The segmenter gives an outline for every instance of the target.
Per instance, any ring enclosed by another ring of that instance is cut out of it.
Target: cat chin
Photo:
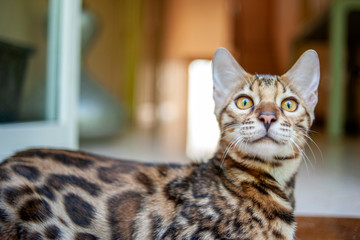
[[[293,154],[291,146],[290,146],[286,144],[279,144],[275,142],[271,141],[260,141],[262,142],[258,142],[250,144],[245,145],[242,150],[246,155],[255,156],[261,159],[266,160],[272,160],[276,156],[285,156]]]

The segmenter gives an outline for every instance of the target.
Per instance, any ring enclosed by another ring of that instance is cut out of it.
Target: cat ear
[[[234,58],[229,51],[221,47],[217,49],[214,55],[212,63],[213,80],[214,88],[213,95],[215,103],[215,114],[217,115],[221,110],[226,102],[226,101],[230,94],[234,89],[234,88],[245,75],[247,75],[246,71],[240,66]]]
[[[283,75],[284,77],[288,78],[290,82],[301,95],[305,101],[305,105],[306,104],[310,111],[314,111],[316,105],[318,101],[318,88],[320,77],[320,66],[318,56],[315,50],[307,50],[297,61],[288,72]]]

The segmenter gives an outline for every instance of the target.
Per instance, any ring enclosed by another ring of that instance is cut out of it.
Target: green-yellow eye
[[[298,105],[296,101],[292,99],[285,99],[281,104],[283,110],[290,112],[292,112],[296,110],[297,110]]]
[[[239,109],[247,109],[253,106],[253,102],[251,98],[249,97],[243,96],[241,97],[236,100],[236,104]]]

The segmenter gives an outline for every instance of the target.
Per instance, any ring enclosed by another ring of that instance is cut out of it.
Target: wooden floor
[[[319,217],[297,217],[298,226],[296,236],[298,240],[360,240],[360,219],[350,218],[341,218]]]

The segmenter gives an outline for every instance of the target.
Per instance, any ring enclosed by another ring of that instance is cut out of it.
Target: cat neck
[[[220,146],[215,156],[220,163],[220,167],[226,172],[227,176],[231,178],[231,180],[235,182],[242,181],[249,177],[255,181],[261,181],[266,180],[278,186],[282,191],[291,193],[292,194],[294,186],[294,179],[297,173],[301,163],[301,154],[295,154],[291,157],[283,156],[270,158],[265,160],[256,156],[248,155],[233,149],[226,149],[220,145]]]

